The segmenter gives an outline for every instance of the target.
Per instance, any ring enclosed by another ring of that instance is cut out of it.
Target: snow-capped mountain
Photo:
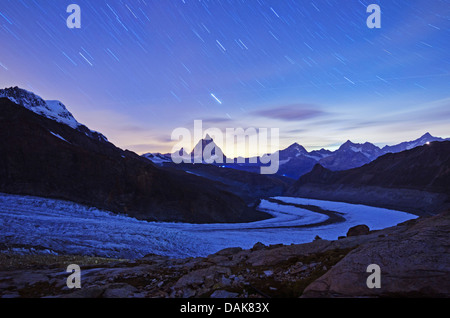
[[[350,140],[345,143],[337,150],[333,152],[328,156],[317,161],[324,167],[331,170],[345,170],[354,168],[359,167],[368,163],[374,160],[385,153],[378,147],[368,142],[361,144],[352,143]]]
[[[76,129],[81,125],[60,101],[46,101],[41,98],[33,93],[23,89],[16,87],[10,87],[12,88],[0,89],[0,97],[5,97],[9,99],[13,102],[22,106],[38,114],[54,120],[67,125],[75,129]]]
[[[312,170],[314,166],[318,163],[329,170],[336,171],[346,170],[361,167],[388,153],[395,153],[404,151],[436,141],[441,141],[450,140],[438,137],[435,137],[428,133],[415,140],[381,148],[369,142],[361,143],[354,143],[349,140],[340,146],[337,150],[333,151],[322,149],[309,152],[301,145],[296,142],[285,149],[278,151],[279,159],[279,167],[278,175],[296,179]],[[239,163],[225,164],[226,167],[241,170],[258,173],[259,169],[262,165],[259,157],[242,159],[247,163]],[[164,163],[171,161],[171,155],[151,154],[146,154],[145,157],[157,164],[164,165]],[[199,142],[194,149],[204,149],[210,144],[215,142],[208,136]],[[223,154],[219,147],[213,144],[218,152]],[[257,163],[250,163],[250,159],[256,159]],[[194,159],[194,152],[190,154]]]
[[[287,148],[279,152],[280,156],[280,160],[285,160],[296,157],[300,157],[299,156],[308,154],[307,150],[302,146],[297,143],[295,143],[293,144]]]
[[[165,163],[167,163],[172,162],[171,155],[171,154],[152,153],[147,153],[141,156],[153,162],[154,164],[161,165]]]
[[[383,154],[383,151],[378,147],[368,142],[367,142],[363,144],[357,144],[350,142],[352,141],[348,141],[342,145],[337,152],[346,152],[350,151],[354,152],[358,152],[362,154],[368,158],[369,160],[373,160]]]
[[[0,98],[7,98],[13,102],[24,107],[29,110],[37,114],[53,120],[66,125],[72,128],[83,132],[90,137],[96,139],[103,141],[107,141],[107,138],[98,132],[90,130],[86,127],[78,122],[62,102],[54,100],[46,100],[27,90],[16,87],[9,87],[11,88],[0,89]]]
[[[401,143],[396,145],[383,147],[382,150],[385,153],[395,153],[403,151],[412,149],[416,147],[420,146],[436,141],[441,141],[450,140],[448,139],[444,139],[439,137],[435,137],[430,134],[428,132],[416,140]]]
[[[319,150],[316,150],[309,152],[308,156],[316,160],[319,160],[329,156],[332,154],[332,151],[323,148]]]
[[[222,150],[214,141],[212,137],[207,134],[205,138],[199,141],[192,151],[191,154],[191,158],[197,162],[201,162],[211,163],[215,161],[219,161],[219,163],[226,163],[226,158]]]
[[[211,163],[221,157],[222,159],[221,163],[226,163],[226,158],[221,149],[207,133],[205,138],[199,141],[190,153],[186,152],[184,148],[182,148],[172,154],[151,153],[147,153],[141,156],[158,165],[163,165],[166,163],[172,163],[173,159],[172,155],[175,155],[185,158],[189,159],[191,163],[195,163],[199,162],[206,163]]]
[[[284,150],[280,151],[280,171],[284,172],[283,175],[296,178],[304,174],[304,171],[310,171],[315,164],[305,160],[307,158],[313,159],[324,167],[330,170],[337,171],[346,170],[363,166],[388,153],[396,153],[415,148],[432,142],[450,140],[438,137],[435,137],[427,133],[415,140],[381,148],[369,142],[363,143],[354,143],[349,140],[343,144],[335,151],[331,151],[323,149],[316,151],[307,152],[304,148],[296,143]],[[300,161],[297,159],[303,159]]]

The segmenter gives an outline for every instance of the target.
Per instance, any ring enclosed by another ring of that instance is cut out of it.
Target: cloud
[[[149,129],[145,127],[132,124],[123,124],[116,126],[117,130],[127,132],[136,132],[140,133],[141,132],[145,132],[149,130]]]
[[[204,123],[211,124],[218,124],[232,122],[233,120],[229,118],[225,118],[216,117],[212,118],[206,118],[202,120]]]
[[[292,134],[296,134],[308,132],[308,130],[306,129],[293,129],[286,131],[287,133]]]
[[[318,106],[311,104],[306,104],[298,103],[300,104],[295,104],[280,106],[272,108],[261,110],[251,112],[252,115],[272,119],[276,119],[284,121],[301,121],[319,117],[325,115],[325,112],[321,111]]]
[[[156,135],[152,136],[152,140],[153,140],[158,143],[163,144],[172,143],[175,141],[173,140],[172,139],[170,133],[166,135]]]

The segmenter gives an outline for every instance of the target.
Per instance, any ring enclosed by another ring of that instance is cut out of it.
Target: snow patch
[[[51,131],[49,131],[52,135],[60,139],[65,142],[69,143],[71,142],[69,142],[61,136]]]

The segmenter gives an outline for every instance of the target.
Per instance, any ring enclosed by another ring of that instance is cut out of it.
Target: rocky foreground
[[[32,255],[15,255],[6,249],[0,256],[0,296],[5,298],[20,297],[132,298],[182,298],[201,297],[224,298],[259,298],[338,297],[450,297],[450,211],[436,216],[420,218],[380,231],[369,231],[364,225],[353,229],[346,236],[334,241],[323,240],[318,237],[311,243],[287,246],[279,245],[268,246],[258,243],[250,251],[239,248],[229,248],[204,258],[173,259],[151,254],[139,260],[116,260],[76,256]],[[66,269],[68,264],[78,264],[81,268],[81,289],[69,290],[66,285],[67,276]],[[381,270],[381,288],[368,289],[366,281],[370,274],[366,268],[371,264],[378,264]]]

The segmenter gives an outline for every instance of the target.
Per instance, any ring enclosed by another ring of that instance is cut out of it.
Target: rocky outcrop
[[[347,233],[347,237],[363,235],[365,235],[369,234],[370,230],[370,228],[366,225],[358,225],[349,229]]]
[[[357,248],[350,253],[323,276],[306,288],[302,297],[450,297],[450,285],[448,280],[450,276],[450,211],[445,214],[426,219],[420,222],[410,221],[414,225],[398,227],[395,232],[389,235],[383,235]],[[380,266],[380,288],[367,288],[367,278],[371,274],[367,272],[367,268],[371,263]]]
[[[450,275],[450,232],[450,212],[436,216],[409,221],[394,227],[379,231],[372,231],[366,235],[350,236],[336,241],[318,240],[305,244],[284,246],[280,245],[266,246],[258,242],[252,249],[230,248],[218,252],[207,257],[175,259],[151,254],[139,260],[111,260],[71,256],[41,256],[39,260],[30,256],[18,256],[0,254],[0,297],[28,297],[125,298],[135,297],[178,298],[208,297],[215,298],[260,298],[336,297],[450,297],[450,288],[448,282]],[[82,289],[70,290],[65,286],[68,275],[65,271],[66,266],[73,263],[82,265]],[[372,263],[381,267],[381,289],[368,289],[366,282],[369,275],[367,268]]]

